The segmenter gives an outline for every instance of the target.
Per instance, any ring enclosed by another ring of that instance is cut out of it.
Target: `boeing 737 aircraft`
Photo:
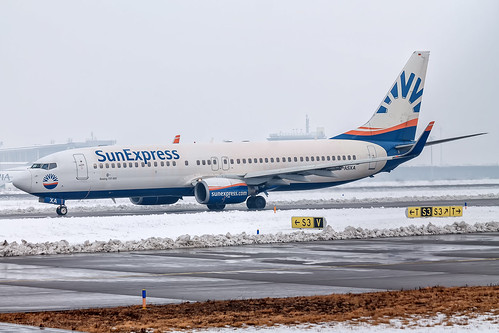
[[[412,55],[369,121],[360,127],[329,139],[308,141],[187,144],[175,142],[169,145],[139,146],[110,146],[70,150],[49,155],[35,162],[29,169],[15,177],[14,184],[17,188],[39,197],[41,202],[58,205],[56,212],[61,216],[67,213],[66,200],[128,197],[136,205],[153,205],[172,204],[185,196],[194,196],[198,203],[207,205],[210,210],[222,210],[226,205],[246,202],[248,209],[263,209],[267,203],[263,195],[270,191],[287,191],[315,189],[339,185],[392,170],[401,164],[418,156],[425,146],[482,134],[475,134],[431,142],[427,142],[433,123],[428,125],[416,141],[415,136],[421,105],[429,56],[428,51],[416,51]]]

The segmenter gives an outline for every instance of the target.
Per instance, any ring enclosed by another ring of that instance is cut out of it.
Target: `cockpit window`
[[[57,167],[57,164],[55,163],[34,163],[31,168],[34,169],[40,169],[49,170],[53,169]]]

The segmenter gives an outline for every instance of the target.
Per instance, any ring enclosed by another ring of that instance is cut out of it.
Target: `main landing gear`
[[[264,209],[266,205],[266,201],[264,197],[260,196],[251,196],[247,199],[246,204],[249,210],[260,210]]]
[[[226,205],[222,203],[218,203],[216,204],[208,204],[207,206],[209,210],[214,211],[222,211],[226,206]]]
[[[67,214],[68,210],[66,206],[65,205],[61,205],[55,209],[57,210],[56,211],[59,216],[65,216]]]

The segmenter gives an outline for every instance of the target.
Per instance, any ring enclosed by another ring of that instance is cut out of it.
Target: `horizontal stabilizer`
[[[478,133],[462,136],[449,138],[438,140],[426,142],[425,146],[430,146],[432,145],[444,143],[458,140],[487,134],[489,133],[483,132],[482,133]],[[397,149],[401,149],[410,148],[415,145],[414,144],[413,142],[413,144],[409,144],[399,145],[395,147]]]
[[[452,141],[468,138],[487,134],[489,133],[481,132],[483,133],[479,133],[462,136],[444,139],[432,141],[426,143],[426,146],[430,146],[432,145],[439,144]]]

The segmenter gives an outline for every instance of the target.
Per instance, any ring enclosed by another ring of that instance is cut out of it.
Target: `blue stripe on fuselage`
[[[44,197],[59,198],[68,200],[91,199],[119,198],[138,197],[168,196],[194,196],[193,188],[189,187],[187,188],[166,188],[144,189],[111,190],[91,191],[51,192],[33,193],[31,194],[40,197]]]
[[[172,196],[184,197],[185,196],[194,196],[194,188],[189,187],[187,188],[167,188],[145,189],[111,190],[95,191],[55,192],[51,192],[33,193],[31,194],[42,198],[46,197],[63,199],[68,200],[95,199],[121,198],[138,197]],[[340,185],[354,181],[359,179],[353,179],[347,181],[316,183],[293,183],[289,185],[272,187],[265,190],[278,191],[293,191],[319,189]]]

